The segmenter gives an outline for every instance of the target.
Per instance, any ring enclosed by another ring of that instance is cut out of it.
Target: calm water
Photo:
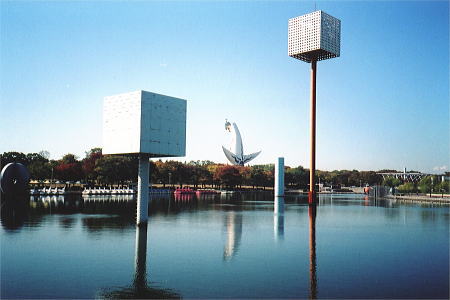
[[[126,197],[70,198],[52,197],[32,199],[28,208],[13,210],[2,206],[1,251],[1,298],[145,298],[149,297],[220,298],[449,298],[449,207],[367,200],[361,195],[321,196],[318,207],[309,207],[305,197],[289,197],[284,201],[284,215],[274,216],[274,201],[271,195],[260,193],[217,197],[171,199],[162,197],[152,199],[149,228],[136,229],[134,222],[135,201]]]

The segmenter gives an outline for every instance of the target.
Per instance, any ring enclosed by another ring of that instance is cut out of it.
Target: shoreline
[[[450,204],[450,195],[448,194],[444,194],[442,198],[442,194],[432,194],[432,196],[426,195],[394,195],[386,196],[385,198],[393,200],[400,200],[410,202],[417,202],[436,203],[443,203]]]

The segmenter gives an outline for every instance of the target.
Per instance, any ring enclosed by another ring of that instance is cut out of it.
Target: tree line
[[[51,160],[47,150],[36,153],[6,152],[1,155],[2,166],[10,162],[19,162],[27,166],[32,179],[42,182],[48,180],[67,182],[78,182],[91,185],[104,185],[127,184],[135,183],[137,179],[138,163],[138,157],[128,156],[102,155],[102,148],[93,148],[85,153],[85,157],[80,159],[73,154],[67,154],[58,160]],[[274,180],[274,165],[270,164],[247,166],[238,166],[215,163],[209,160],[184,162],[169,160],[165,161],[157,160],[151,160],[150,164],[151,182],[165,186],[179,186],[188,185],[196,187],[218,187],[233,188],[247,186],[264,189],[273,186]],[[382,184],[384,179],[374,171],[343,170],[324,171],[316,170],[316,182],[322,183],[336,187],[343,186],[360,186]],[[285,166],[285,184],[287,188],[302,189],[307,189],[309,182],[309,170],[301,166],[295,167]]]
[[[383,180],[382,184],[393,188],[399,193],[431,193],[429,192],[438,193],[450,193],[450,181],[443,181],[441,176],[427,176],[422,178],[419,182],[402,182],[399,178],[388,177]],[[445,176],[449,177],[450,172],[446,172]]]

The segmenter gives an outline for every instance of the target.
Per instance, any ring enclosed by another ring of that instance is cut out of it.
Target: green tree
[[[303,168],[302,166],[299,166],[295,168],[288,168],[286,169],[285,178],[285,184],[290,187],[301,188],[306,188],[309,181],[309,171]]]
[[[78,162],[78,160],[76,156],[73,154],[69,153],[65,155],[64,155],[60,161],[61,161],[61,163],[67,164],[74,163]]]
[[[419,182],[419,188],[420,192],[425,194],[431,192],[431,176],[425,176],[427,177],[423,177]]]
[[[95,165],[94,171],[98,174],[97,179],[100,183],[109,184],[123,184],[136,181],[137,177],[138,167],[138,158],[134,157],[110,156],[104,156],[96,160]]]
[[[42,180],[49,179],[51,178],[52,166],[49,161],[38,161],[40,160],[32,162],[28,165],[28,171],[29,169],[31,179],[38,180]]]
[[[1,163],[2,167],[9,163],[16,162],[21,163],[25,165],[28,165],[28,161],[25,153],[19,152],[11,151],[13,152],[4,152],[1,157]]]
[[[402,182],[398,179],[393,177],[388,176],[390,177],[386,177],[383,181],[382,184],[386,186],[393,187],[399,186],[401,183]]]
[[[360,174],[360,179],[362,183],[363,187],[366,184],[372,185],[381,184],[383,180],[382,176],[373,171],[361,171]]]
[[[399,192],[404,193],[411,193],[416,191],[416,187],[413,182],[408,182],[398,186],[397,188]]]
[[[36,180],[43,180],[47,179],[51,177],[51,171],[52,167],[48,159],[39,153],[27,153],[26,156],[27,163],[27,167],[30,173],[30,178]]]
[[[254,189],[256,187],[254,186],[260,187],[264,187],[264,186],[267,181],[266,177],[266,173],[264,169],[260,166],[253,166],[251,167],[250,176],[251,183]]]
[[[450,191],[450,181],[442,181],[436,185],[436,192],[445,193],[449,193]]]
[[[419,182],[418,186],[421,193],[428,193],[432,191],[436,191],[435,186],[439,184],[438,178],[435,176],[425,176],[427,177],[423,177]]]

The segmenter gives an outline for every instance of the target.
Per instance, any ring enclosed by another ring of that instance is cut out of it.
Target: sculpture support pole
[[[276,197],[280,197],[284,196],[284,159],[283,157],[279,157],[276,162],[275,171],[275,195]]]
[[[137,226],[146,225],[148,220],[148,210],[149,188],[149,156],[144,154],[140,154],[139,159],[138,183],[137,206],[137,222]]]
[[[316,144],[316,72],[317,62],[314,60],[312,60],[311,65],[311,89],[310,120],[310,141],[311,145],[310,154],[310,180],[309,199],[309,203],[315,203],[315,166]]]

